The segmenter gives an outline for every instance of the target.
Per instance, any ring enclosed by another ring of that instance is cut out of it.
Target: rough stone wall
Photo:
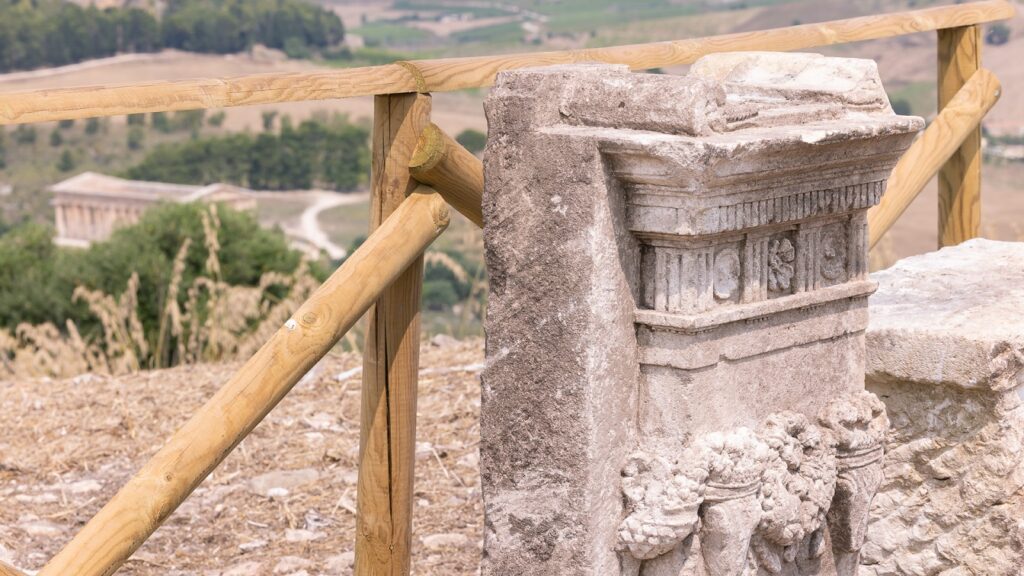
[[[892,424],[885,463],[885,479],[873,503],[867,545],[862,549],[862,576],[1018,576],[1024,573],[1024,368],[1024,244],[974,240],[953,248],[903,260],[885,272],[874,274],[880,288],[870,300],[871,319],[867,337],[867,387],[885,402]]]

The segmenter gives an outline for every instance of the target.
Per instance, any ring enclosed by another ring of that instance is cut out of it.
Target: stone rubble
[[[885,401],[892,423],[885,468],[885,480],[873,504],[867,542],[863,552],[861,576],[1020,576],[1024,571],[1024,244],[977,239],[932,253],[901,260],[887,270],[872,275],[880,287],[870,301],[871,316],[867,337],[867,387]]]

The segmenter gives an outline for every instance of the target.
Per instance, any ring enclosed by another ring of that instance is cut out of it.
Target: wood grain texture
[[[955,245],[979,235],[981,214],[981,184],[982,154],[981,149],[982,135],[980,125],[969,133],[960,146],[940,169],[938,175],[938,247]],[[980,26],[973,25],[938,31],[938,111],[942,111],[977,71],[981,66],[982,35]]]
[[[274,408],[308,370],[357,322],[379,296],[411,263],[421,261],[423,251],[449,225],[449,210],[443,198],[424,185],[408,198],[294,314],[283,327],[201,408],[172,437],[87,525],[39,572],[39,576],[107,576],[113,573],[160,525],[249,432]]]
[[[369,313],[364,358],[357,502],[357,528],[355,552],[355,574],[360,576],[409,575],[415,450],[415,437],[420,330],[420,299],[423,275],[423,262],[421,258],[413,262],[383,293]],[[371,186],[371,231],[378,226],[418,184],[409,174],[408,166],[420,134],[430,123],[431,100],[429,95],[416,94],[381,95],[375,98]]]
[[[484,184],[483,166],[482,161],[432,123],[421,134],[409,166],[410,173],[417,181],[432,187],[446,199],[452,207],[456,209],[479,227],[483,228],[482,199]]]
[[[691,63],[709,53],[750,50],[788,51],[972,25],[1011,18],[1016,8],[1007,0],[983,1],[775,29],[682,40],[579,50],[402,62],[382,66],[309,73],[270,74],[221,79],[204,79],[148,84],[85,87],[0,94],[0,125],[152,112],[224,107],[412,92],[437,92],[490,86],[498,72],[517,68],[596,61],[629,65],[631,69],[645,69]]]
[[[996,76],[986,69],[979,69],[946,105],[942,111],[900,159],[889,178],[887,189],[880,204],[868,211],[869,246],[874,246],[912,202],[925,186],[970,135],[976,132],[980,122],[1001,96],[1001,86]]]

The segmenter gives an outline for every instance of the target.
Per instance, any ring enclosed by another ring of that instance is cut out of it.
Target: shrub
[[[50,134],[49,140],[52,147],[60,147],[63,143],[63,138],[59,128],[55,128]]]
[[[127,135],[127,146],[129,150],[138,150],[142,148],[144,143],[144,132],[141,127],[136,125],[129,128]]]
[[[57,165],[57,169],[62,172],[69,172],[73,170],[77,167],[77,162],[73,154],[69,149],[64,149],[59,158]]]
[[[153,128],[162,133],[169,133],[171,130],[170,122],[166,113],[164,112],[154,112],[151,116],[151,124]]]
[[[275,120],[279,112],[272,110],[262,112],[262,125],[264,131],[270,131],[273,129]]]
[[[90,118],[86,120],[85,129],[85,133],[88,135],[93,135],[97,134],[100,130],[101,126],[101,122],[99,118]]]
[[[65,283],[60,273],[63,268],[63,259],[51,241],[52,229],[44,225],[30,223],[16,227],[0,238],[0,327],[14,328],[22,322],[34,324],[57,321],[62,322],[69,314],[72,286]]]
[[[985,39],[988,44],[995,45],[1001,45],[1005,44],[1010,40],[1011,30],[1009,26],[1004,23],[1000,22],[989,26],[986,32]]]
[[[298,254],[286,248],[282,234],[259,229],[252,216],[213,206],[175,204],[151,209],[139,225],[120,230],[108,241],[83,251],[54,248],[48,227],[27,225],[0,239],[0,359],[0,374],[68,375],[88,370],[119,373],[143,368],[250,356],[314,290],[323,272],[300,261]],[[175,241],[178,248],[168,250]]]
[[[179,111],[175,112],[170,122],[171,129],[175,131],[187,131],[194,132],[200,129],[204,123],[206,110],[189,110],[187,111]]]
[[[19,145],[34,145],[37,139],[37,132],[35,126],[24,125],[20,125],[13,131],[15,142]]]
[[[425,281],[423,285],[422,294],[423,307],[428,310],[435,311],[443,311],[448,310],[458,302],[459,298],[451,284],[445,281]]]
[[[912,109],[910,103],[907,99],[902,98],[898,98],[891,101],[891,105],[895,114],[900,115],[912,115]]]
[[[226,112],[222,110],[217,112],[212,115],[207,119],[207,123],[211,126],[215,128],[221,127],[226,119]]]
[[[480,131],[472,129],[467,129],[457,135],[456,140],[469,151],[475,154],[477,154],[483,150],[486,144],[486,134]]]

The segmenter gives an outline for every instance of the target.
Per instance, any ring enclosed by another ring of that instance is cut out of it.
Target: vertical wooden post
[[[410,571],[411,519],[412,513],[418,368],[420,336],[419,308],[423,273],[422,257],[412,264],[383,294],[369,313],[364,359],[361,417],[361,432],[357,503],[358,509],[355,572],[357,576],[406,576]],[[408,172],[409,162],[421,133],[430,123],[431,97],[422,93],[375,96],[371,189],[371,232],[387,217],[417,185]]]
[[[938,174],[938,235],[939,247],[955,245],[979,235],[982,155],[981,150],[981,130],[980,125],[968,137],[941,169]],[[980,67],[982,39],[979,25],[938,30],[938,112],[942,111],[945,106]]]

